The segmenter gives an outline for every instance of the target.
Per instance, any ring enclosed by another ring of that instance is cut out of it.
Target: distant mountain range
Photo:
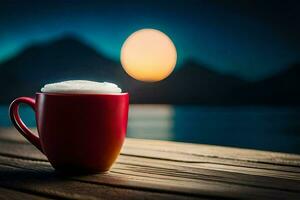
[[[0,88],[1,92],[0,103],[7,104],[16,97],[21,96],[31,96],[37,91],[46,83],[54,82],[73,79],[83,79],[99,81],[105,81],[117,83],[124,91],[129,91],[131,98],[131,103],[153,103],[188,104],[218,105],[300,105],[300,68],[299,64],[291,65],[287,70],[267,79],[256,82],[249,82],[230,75],[225,75],[209,69],[208,68],[193,61],[186,61],[179,69],[174,72],[166,79],[162,81],[154,83],[146,83],[135,80],[126,74],[119,63],[112,60],[100,54],[79,39],[73,36],[65,36],[60,39],[46,43],[38,44],[29,47],[13,58],[1,64],[0,65]]]

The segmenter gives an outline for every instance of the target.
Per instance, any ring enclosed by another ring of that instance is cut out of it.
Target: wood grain
[[[48,200],[52,198],[48,198],[31,194],[30,194],[23,192],[15,190],[9,189],[4,188],[0,187],[0,200],[18,200],[23,199],[40,200]]]
[[[4,130],[3,128],[0,132],[0,177],[15,176],[16,171],[24,173],[20,176],[38,177],[27,184],[22,184],[22,179],[13,184],[0,178],[0,184],[9,187],[36,192],[40,195],[45,193],[47,197],[63,197],[84,199],[100,197],[94,194],[97,190],[107,194],[107,190],[117,190],[114,198],[120,197],[120,195],[129,191],[129,194],[123,198],[134,196],[139,197],[146,196],[160,199],[165,198],[232,198],[255,199],[300,199],[300,156],[298,155],[215,146],[135,139],[127,139],[118,159],[109,173],[86,176],[58,177],[44,156],[12,129]],[[40,173],[45,179],[52,178],[56,181],[41,184],[45,188],[33,187],[41,180]],[[65,191],[73,191],[79,184],[85,191],[77,191],[73,194],[80,196],[72,196]],[[61,186],[62,182],[67,186]],[[111,198],[108,194],[105,198]]]
[[[0,157],[0,186],[5,187],[19,191],[29,192],[29,193],[56,199],[60,198],[67,199],[119,199],[140,199],[146,197],[149,199],[195,199],[193,197],[148,191],[142,191],[130,189],[131,188],[114,187],[104,184],[93,184],[85,182],[73,180],[73,178],[56,173],[52,168],[49,163],[45,162],[27,161],[13,158]]]

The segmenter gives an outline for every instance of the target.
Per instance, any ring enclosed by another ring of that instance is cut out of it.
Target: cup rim
[[[114,93],[103,93],[99,94],[91,93],[68,93],[52,92],[36,92],[36,95],[40,95],[55,96],[119,96],[128,95],[128,92]]]

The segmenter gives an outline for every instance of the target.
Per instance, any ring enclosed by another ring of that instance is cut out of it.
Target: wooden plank
[[[206,160],[202,160],[202,162],[196,163],[198,162],[193,163],[192,167],[203,168],[210,168],[227,171],[243,173],[247,174],[260,175],[268,175],[278,177],[295,179],[299,180],[299,174],[295,172],[300,172],[298,167],[275,166],[271,165],[253,163],[246,162],[246,167],[244,162],[238,162],[230,160],[222,159],[217,159],[206,158]],[[32,151],[34,158],[46,160],[44,156],[34,149]],[[154,156],[144,156],[142,157],[155,158],[157,161],[157,157],[161,156],[162,152],[155,151],[150,153]],[[188,161],[187,163],[180,161],[179,164],[186,167],[186,165],[192,165]],[[24,153],[23,146],[19,146],[19,150]],[[289,172],[291,173],[281,173],[277,171],[279,171]],[[268,170],[266,170],[270,168],[276,171],[275,172]],[[143,151],[143,149],[138,149],[137,152]],[[12,148],[4,148],[4,150],[8,150]],[[127,155],[129,154],[123,153],[121,155]],[[141,142],[141,140],[133,140],[136,141]],[[13,150],[13,153],[18,153]],[[126,145],[124,149],[126,152]],[[16,135],[15,133],[10,135]],[[133,141],[128,139],[127,141]],[[164,161],[162,159],[160,162]]]
[[[247,173],[257,174],[257,170],[259,170],[258,174],[261,172],[265,174],[266,170],[275,170],[274,176],[281,176],[281,175],[278,171],[287,172],[291,172],[291,174],[287,173],[282,173],[282,178],[283,177],[295,176],[294,173],[300,173],[300,167],[292,165],[293,166],[285,165],[281,165],[270,163],[261,163],[254,161],[247,161],[236,159],[231,159],[216,157],[215,158],[213,154],[209,156],[201,156],[191,154],[184,151],[180,152],[166,151],[167,145],[162,145],[160,150],[155,149],[151,149],[152,144],[160,141],[146,141],[147,145],[146,144],[141,147],[140,143],[145,143],[145,141],[136,139],[126,139],[126,142],[122,150],[121,154],[123,155],[139,157],[150,158],[168,161],[172,161],[180,163],[183,165],[189,165],[193,163],[193,166],[196,166],[200,168],[212,168],[227,171],[237,171],[241,173]],[[10,134],[0,134],[0,140],[2,135],[2,140],[14,142],[17,142],[21,140],[26,141],[14,131],[8,133]],[[47,159],[40,154],[37,150],[33,150],[32,153],[35,159]],[[199,152],[206,150],[201,145]],[[19,146],[20,150],[22,151],[23,146]],[[169,145],[173,145],[173,143],[168,141]],[[3,149],[9,151],[9,149],[5,148]],[[293,156],[300,157],[297,155],[291,155]],[[7,135],[9,135],[10,139],[8,139]],[[3,135],[6,135],[6,137],[3,138]],[[299,177],[298,174],[296,174],[296,177]],[[131,146],[127,145],[129,142]],[[177,159],[181,157],[183,159]],[[189,160],[194,160],[193,162]]]
[[[276,165],[295,167],[293,170],[298,170],[300,173],[300,155],[283,153],[264,151],[217,146],[211,145],[195,144],[164,141],[127,138],[125,142],[122,154],[149,157],[176,161],[180,162],[199,163],[215,161],[218,159],[223,163],[228,161],[233,163],[237,161],[259,164],[272,164],[276,169]],[[12,141],[27,142],[15,129],[9,128],[5,129],[1,128],[0,131],[0,139]],[[237,166],[240,166],[239,162]]]
[[[20,188],[40,193],[46,194],[47,196],[68,198],[93,199],[95,193],[103,192],[100,187],[115,186],[112,188],[126,188],[126,190],[131,189],[148,191],[157,192],[159,194],[166,193],[173,194],[174,197],[181,198],[190,196],[201,197],[209,196],[215,198],[222,197],[253,199],[263,199],[267,198],[278,199],[287,198],[294,199],[299,198],[299,193],[283,191],[281,190],[272,190],[264,188],[254,188],[246,186],[219,183],[215,182],[203,181],[196,183],[190,180],[185,182],[165,180],[157,177],[136,177],[131,174],[119,174],[114,172],[87,176],[58,177],[47,162],[40,162],[28,160],[12,158],[0,157],[0,177],[5,177],[5,179],[0,179],[0,185],[4,184],[13,188]],[[75,189],[80,187],[80,192]],[[145,193],[142,195],[150,195]],[[82,184],[88,184],[85,186]]]
[[[189,163],[164,160],[142,157],[129,156],[127,154],[119,156],[118,162],[124,162],[124,158],[130,165],[137,165],[141,162],[148,166],[155,165],[159,165],[159,164],[163,167],[168,167],[175,166],[172,168],[184,168],[193,171],[198,170],[202,171],[206,169],[212,171],[216,173],[215,171],[222,171],[226,174],[228,172],[249,175],[254,175],[268,177],[272,177],[285,179],[298,180],[299,182],[300,177],[300,173],[296,170],[292,171],[293,168],[288,171],[273,169],[255,168],[251,167],[237,166],[231,166],[226,164],[206,163]],[[0,154],[5,155],[9,155],[14,157],[18,157],[28,159],[46,161],[48,159],[31,145],[25,144],[18,144],[18,149],[14,148],[14,144],[1,141],[0,140],[0,144],[3,148],[0,150]]]
[[[194,199],[194,197],[185,196],[149,191],[141,191],[123,187],[112,187],[108,185],[98,184],[93,184],[85,182],[72,180],[72,177],[66,177],[56,173],[50,166],[49,163],[44,163],[40,162],[34,163],[27,163],[23,160],[2,158],[0,155],[0,185],[16,190],[19,190],[40,195],[45,197],[71,199],[113,199],[140,199],[146,197],[152,199]]]
[[[300,155],[283,153],[264,151],[246,149],[227,147],[215,146],[213,145],[195,144],[176,142],[153,140],[131,139],[127,140],[125,144],[126,148],[124,153],[127,153],[133,155],[140,155],[153,156],[148,152],[155,152],[159,151],[161,153],[167,152],[170,159],[178,161],[193,162],[201,162],[201,158],[198,157],[216,158],[245,161],[260,163],[272,164],[292,166],[300,167]],[[143,152],[136,152],[136,149],[143,149]],[[170,158],[170,153],[174,153],[175,155]],[[162,153],[161,157],[163,158],[167,158]],[[185,155],[189,155],[188,157]]]
[[[173,178],[170,180],[176,180],[174,177],[178,176],[179,180],[182,177],[188,179],[193,179],[190,181],[195,181],[200,178],[201,179],[216,181],[226,181],[230,183],[234,183],[246,185],[251,185],[265,187],[282,189],[285,188],[289,190],[300,190],[299,183],[299,174],[295,173],[284,173],[275,171],[267,170],[260,171],[256,170],[256,173],[240,173],[238,168],[235,172],[215,169],[210,167],[211,168],[202,168],[194,164],[188,164],[166,161],[154,160],[156,159],[139,158],[124,156],[121,155],[111,171],[113,172],[120,173],[124,173],[124,171],[129,174],[142,177],[145,176],[150,175],[154,177],[160,175],[166,175],[163,179],[169,180],[171,176]],[[22,148],[19,154],[16,150],[12,152],[17,156],[11,153],[15,158],[21,155],[21,157],[26,159],[26,156],[31,156],[28,154],[29,150]],[[14,148],[11,146],[1,145],[6,147],[6,150]],[[42,161],[46,161],[45,157]],[[236,179],[237,176],[240,179]]]
[[[256,151],[206,145],[183,144],[177,143],[157,141],[149,141],[134,139],[127,139],[121,155],[116,163],[113,167],[110,173],[90,176],[68,177],[68,179],[82,183],[111,186],[163,193],[170,192],[179,195],[184,195],[201,197],[205,196],[239,198],[300,198],[300,174],[297,160],[299,156],[290,154],[274,153],[269,157],[267,152],[260,152],[256,155]],[[43,169],[52,170],[45,157],[32,146],[16,135],[15,130],[9,134],[1,132],[0,147],[0,152],[2,165],[9,163],[14,167],[24,167],[28,170],[37,171]],[[233,159],[231,154],[237,153],[241,156],[245,154],[246,159],[242,158]],[[219,153],[217,150],[226,151],[223,157],[223,152]],[[206,155],[210,152],[215,154]],[[206,152],[203,156],[201,152]]]
[[[52,198],[48,198],[31,194],[30,194],[23,192],[0,187],[0,200],[18,200],[23,199],[40,200],[48,200]]]
[[[143,189],[162,192],[172,192],[180,194],[193,195],[201,195],[231,197],[241,197],[245,198],[250,197],[263,198],[272,197],[275,193],[278,198],[286,196],[289,197],[300,197],[299,190],[299,182],[278,178],[268,178],[260,176],[240,175],[242,174],[227,172],[219,172],[215,170],[200,170],[189,168],[185,165],[185,169],[172,164],[169,160],[164,163],[160,163],[159,159],[156,163],[153,159],[139,158],[132,159],[131,157],[120,156],[119,160],[114,166],[109,174],[105,174],[80,177],[73,177],[73,180],[84,181],[88,183],[112,185],[112,186],[125,187],[136,189]],[[29,159],[26,159],[26,155],[23,155],[23,159],[13,158],[9,158],[20,160],[27,163],[27,167],[29,168],[38,170],[45,166],[49,169],[51,169],[49,162]],[[19,166],[25,165],[19,162],[17,162],[12,164]],[[28,154],[30,151],[22,149],[23,154]],[[22,144],[26,146],[33,149],[31,146]],[[7,145],[5,149],[11,149]],[[3,161],[3,163],[7,163],[9,161]]]

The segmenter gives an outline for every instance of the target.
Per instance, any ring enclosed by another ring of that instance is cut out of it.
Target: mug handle
[[[40,140],[24,123],[20,117],[19,112],[19,104],[22,103],[29,105],[36,113],[35,104],[35,100],[34,98],[26,97],[20,97],[16,99],[10,104],[9,111],[10,117],[12,122],[17,130],[30,142],[43,153],[43,152]]]

